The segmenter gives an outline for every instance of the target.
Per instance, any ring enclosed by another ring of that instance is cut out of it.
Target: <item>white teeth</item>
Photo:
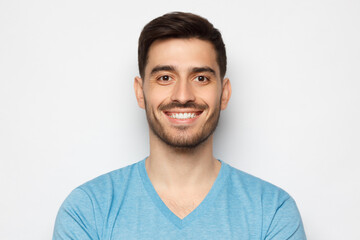
[[[197,115],[194,113],[173,113],[169,116],[172,118],[179,119],[186,119],[193,118]]]

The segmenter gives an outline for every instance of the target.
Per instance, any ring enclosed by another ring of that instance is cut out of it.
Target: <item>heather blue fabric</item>
[[[97,239],[111,240],[154,239],[226,239],[257,240],[261,239],[283,240],[287,239],[298,240],[306,239],[300,215],[294,201],[286,192],[271,184],[238,170],[223,162],[217,178],[212,188],[203,201],[196,209],[183,219],[179,218],[168,209],[157,194],[148,177],[145,167],[145,160],[118,170],[100,176],[75,189],[66,199],[59,210],[54,229],[53,240],[67,240],[74,239],[78,240]]]

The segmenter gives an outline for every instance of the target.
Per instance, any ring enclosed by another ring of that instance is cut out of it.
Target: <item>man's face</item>
[[[231,88],[228,79],[221,80],[219,71],[219,67],[216,60],[216,53],[211,43],[203,40],[193,38],[191,39],[171,39],[155,41],[150,47],[148,55],[148,61],[145,70],[145,76],[143,80],[136,78],[135,83],[136,93],[139,105],[146,109],[146,113],[149,125],[153,134],[167,144],[173,147],[185,149],[193,148],[205,141],[211,136],[217,125],[220,114],[220,109],[225,109],[231,92]]]

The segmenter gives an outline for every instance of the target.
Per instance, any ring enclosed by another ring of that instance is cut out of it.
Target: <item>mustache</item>
[[[207,107],[207,105],[203,104],[199,104],[191,102],[187,102],[184,104],[177,102],[172,102],[168,104],[166,104],[159,106],[159,110],[164,111],[176,108],[192,108],[201,110],[205,110]]]

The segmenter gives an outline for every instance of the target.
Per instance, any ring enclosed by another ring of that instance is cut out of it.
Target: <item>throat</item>
[[[159,196],[161,199],[171,212],[181,219],[183,219],[198,207],[200,204],[205,198],[209,190],[204,192],[195,194],[191,194],[187,195],[182,194],[176,197],[168,193],[159,193]]]
[[[150,156],[145,163],[149,178],[156,192],[162,201],[172,213],[176,215],[178,218],[183,219],[198,207],[210,191],[214,184],[221,168],[221,162],[220,162],[214,158],[206,161],[195,164],[186,164],[182,160],[184,159],[172,159],[172,161],[167,161],[168,158],[162,159],[161,164],[158,163],[159,159],[153,161]]]

